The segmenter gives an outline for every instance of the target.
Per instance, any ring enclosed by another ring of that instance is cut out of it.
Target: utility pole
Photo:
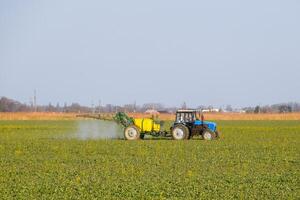
[[[99,105],[98,109],[98,113],[101,113],[101,101],[100,99],[98,103],[99,103],[98,107]]]
[[[36,99],[37,101],[36,96],[36,89],[34,89],[34,95],[33,100],[34,112],[37,112],[37,106]]]

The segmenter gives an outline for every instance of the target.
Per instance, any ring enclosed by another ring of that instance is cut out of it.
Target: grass
[[[193,140],[187,141],[157,140],[149,140],[132,142],[120,140],[87,140],[65,139],[62,135],[71,134],[76,131],[76,121],[68,120],[66,121],[0,121],[0,195],[2,199],[297,199],[300,195],[300,125],[299,121],[219,121],[218,124],[222,133],[222,139],[214,141]]]

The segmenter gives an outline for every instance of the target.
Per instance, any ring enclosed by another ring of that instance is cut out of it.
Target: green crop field
[[[175,141],[166,139],[137,141],[86,139],[71,137],[77,131],[79,121],[0,121],[0,199],[300,199],[300,121],[219,121],[218,124],[222,133],[221,140],[205,141],[197,139],[186,141]]]

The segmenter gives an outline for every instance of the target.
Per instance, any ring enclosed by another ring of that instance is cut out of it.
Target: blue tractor
[[[173,139],[178,140],[182,140],[189,139],[196,135],[200,135],[205,140],[211,140],[219,138],[219,132],[217,131],[217,127],[216,123],[212,122],[204,121],[204,119],[203,115],[199,112],[195,110],[178,110],[176,113],[176,117],[175,121],[171,127],[171,132]],[[199,115],[201,119],[198,118]]]

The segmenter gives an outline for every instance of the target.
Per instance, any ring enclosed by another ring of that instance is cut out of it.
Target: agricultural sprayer
[[[80,117],[90,117],[102,120],[112,120],[116,122],[124,127],[124,138],[127,140],[134,140],[143,139],[145,135],[150,135],[154,136],[171,137],[176,140],[185,140],[197,135],[202,136],[202,138],[206,140],[210,140],[218,138],[219,136],[216,123],[212,122],[204,121],[204,116],[195,110],[178,110],[176,113],[175,120],[172,124],[169,131],[161,130],[164,122],[155,120],[152,118],[133,118],[129,116],[122,112],[117,112],[114,116],[110,117],[99,115],[80,115]],[[201,120],[196,116],[200,116]]]

